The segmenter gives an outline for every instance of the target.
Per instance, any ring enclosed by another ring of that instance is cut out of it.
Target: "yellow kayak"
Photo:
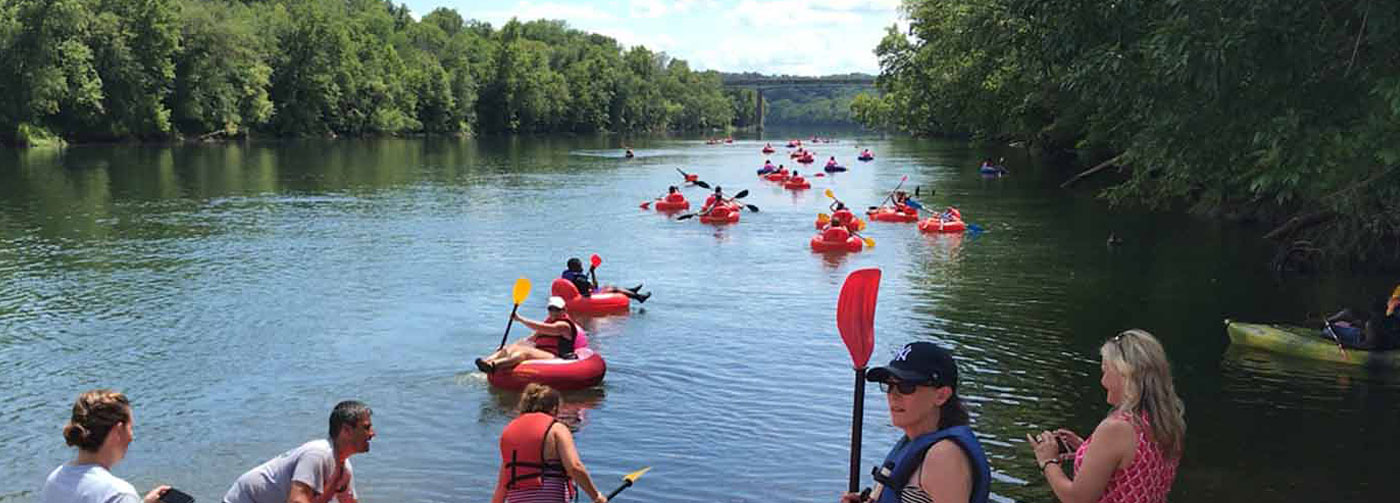
[[[1310,329],[1292,326],[1234,322],[1227,319],[1225,323],[1228,336],[1233,344],[1258,348],[1264,350],[1318,360],[1369,367],[1385,367],[1400,368],[1400,350],[1382,351],[1369,351],[1357,349],[1347,349],[1345,355],[1339,350],[1337,344],[1320,336],[1320,329]]]

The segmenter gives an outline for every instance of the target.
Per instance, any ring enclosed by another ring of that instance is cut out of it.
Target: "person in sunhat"
[[[498,369],[510,368],[524,361],[542,359],[562,358],[567,359],[575,358],[574,350],[575,340],[579,332],[576,323],[567,315],[565,299],[552,295],[547,302],[548,316],[544,321],[533,320],[517,314],[513,315],[513,319],[534,331],[532,335],[509,345],[483,358],[475,359],[476,366],[485,373],[491,373]]]
[[[914,342],[904,346],[887,366],[871,369],[867,374],[867,381],[877,382],[886,395],[892,424],[905,432],[881,464],[872,471],[876,487],[867,494],[847,493],[841,499],[842,503],[869,501],[884,503],[923,502],[959,502],[986,503],[989,497],[991,476],[987,457],[970,427],[970,417],[958,395],[958,373],[952,354],[931,342]]]

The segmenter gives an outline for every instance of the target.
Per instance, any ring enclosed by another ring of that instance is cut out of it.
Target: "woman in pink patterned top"
[[[1086,440],[1066,428],[1027,437],[1034,449],[1036,460],[1057,498],[1063,503],[1164,503],[1174,480],[1183,448],[1185,429],[1184,406],[1174,389],[1169,363],[1161,344],[1148,332],[1135,329],[1120,333],[1101,346],[1101,384],[1107,392],[1107,402],[1115,407]],[[1074,460],[1074,478],[1068,477],[1062,468],[1048,469],[1069,458]]]

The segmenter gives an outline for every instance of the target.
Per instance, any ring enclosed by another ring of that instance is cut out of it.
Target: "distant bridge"
[[[791,77],[767,78],[725,77],[722,82],[725,88],[752,88],[756,90],[758,95],[756,113],[757,119],[756,123],[757,129],[762,130],[764,126],[765,109],[764,104],[764,89],[799,87],[844,87],[853,86],[870,87],[875,85],[875,77],[841,77],[831,78]]]

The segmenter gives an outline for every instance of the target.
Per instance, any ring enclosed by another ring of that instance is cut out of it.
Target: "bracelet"
[[[1050,464],[1058,464],[1062,461],[1058,459],[1051,459],[1039,465],[1043,472],[1047,466]]]

